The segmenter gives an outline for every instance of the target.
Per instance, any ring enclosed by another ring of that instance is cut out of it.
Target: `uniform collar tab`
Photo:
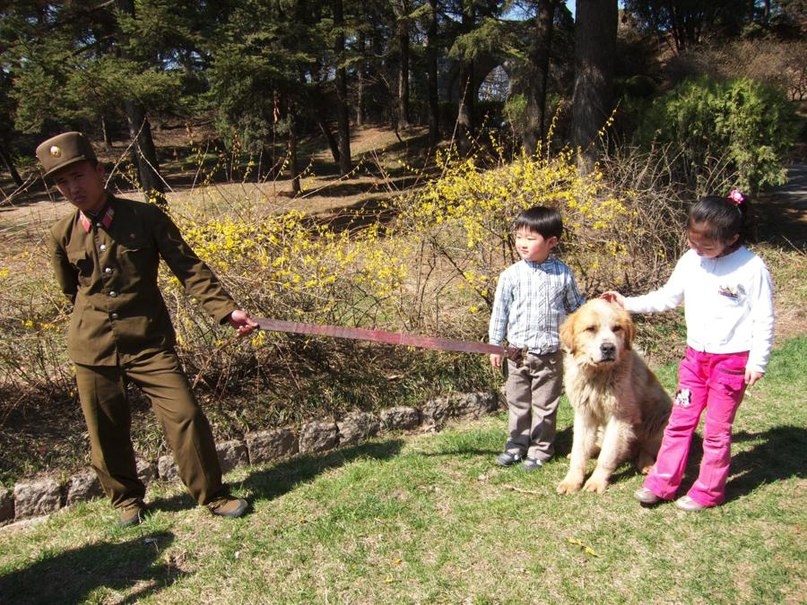
[[[99,215],[95,216],[88,215],[81,211],[79,213],[82,226],[86,233],[90,231],[93,222],[99,222],[106,229],[110,228],[114,215],[114,210],[111,205],[107,202]]]

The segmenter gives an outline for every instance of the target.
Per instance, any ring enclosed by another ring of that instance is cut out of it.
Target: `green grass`
[[[0,530],[0,603],[469,603],[803,603],[807,588],[807,557],[804,453],[807,449],[807,337],[785,341],[774,352],[767,377],[750,391],[737,416],[727,504],[696,514],[680,512],[670,503],[646,510],[632,500],[642,478],[626,465],[619,470],[606,494],[556,495],[555,487],[565,473],[571,440],[571,412],[565,401],[559,417],[558,456],[537,473],[498,468],[492,461],[503,445],[506,414],[471,422],[451,424],[444,432],[386,437],[357,447],[236,471],[228,477],[237,493],[253,500],[254,512],[240,520],[213,519],[175,486],[151,488],[148,496],[156,511],[143,525],[125,530],[115,527],[115,514],[103,500],[71,507],[32,527]],[[665,387],[675,387],[675,365],[658,369]],[[686,482],[692,482],[700,444],[697,437]]]

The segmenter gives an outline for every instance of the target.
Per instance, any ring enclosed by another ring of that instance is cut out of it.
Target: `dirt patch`
[[[757,199],[752,201],[758,223],[758,234],[761,241],[787,249],[794,249],[807,253],[807,163],[798,163],[790,166],[788,170],[788,180],[787,184],[772,191],[760,195]]]

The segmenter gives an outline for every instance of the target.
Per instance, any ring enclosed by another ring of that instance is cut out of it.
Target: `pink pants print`
[[[692,438],[702,413],[706,409],[703,436],[703,454],[698,477],[687,494],[701,506],[717,506],[725,501],[725,486],[729,471],[732,424],[746,389],[744,376],[748,353],[714,354],[699,352],[688,347],[685,356],[679,367],[679,383],[672,411],[655,465],[643,485],[662,499],[673,499],[682,481],[687,462]]]

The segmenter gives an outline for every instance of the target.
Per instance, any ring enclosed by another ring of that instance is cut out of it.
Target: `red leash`
[[[457,340],[411,334],[366,329],[362,328],[312,324],[263,318],[253,318],[261,330],[291,333],[306,334],[378,342],[401,346],[408,346],[440,350],[472,353],[505,354],[504,347],[481,342]]]

